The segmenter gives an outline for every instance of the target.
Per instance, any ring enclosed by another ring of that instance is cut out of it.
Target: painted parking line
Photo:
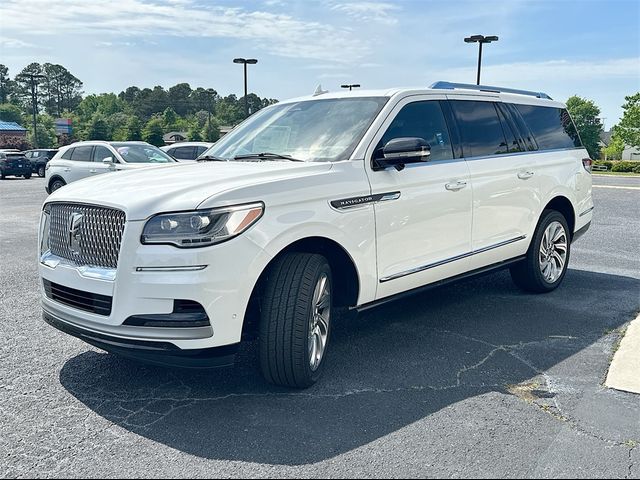
[[[604,185],[592,185],[593,188],[604,188],[621,189],[636,190],[640,190],[640,187],[630,186],[624,186]]]

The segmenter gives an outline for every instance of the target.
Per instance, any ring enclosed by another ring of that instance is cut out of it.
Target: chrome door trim
[[[401,195],[401,191],[396,191],[394,192],[388,192],[361,196],[335,200],[329,202],[330,206],[335,210],[342,211],[370,204],[373,204],[381,202],[395,200],[399,199]]]
[[[525,239],[527,235],[521,235],[521,236],[479,249],[442,260],[432,263],[416,267],[406,271],[384,277],[379,280],[380,284],[409,275],[417,273],[453,262],[459,260],[478,254],[482,253]]]

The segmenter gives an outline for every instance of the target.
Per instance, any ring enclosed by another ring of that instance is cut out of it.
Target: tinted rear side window
[[[571,119],[566,109],[551,107],[524,105],[515,105],[524,120],[532,132],[538,145],[539,150],[545,150],[569,148],[581,147],[582,145],[579,136]]]
[[[69,148],[69,149],[65,151],[61,157],[60,157],[61,159],[70,160],[74,150],[76,149],[74,148]]]
[[[178,147],[171,150],[168,153],[177,159],[181,159],[190,160],[195,159],[194,151],[194,147],[190,146],[184,147]]]
[[[465,157],[487,156],[508,153],[509,150],[498,114],[493,102],[475,101],[453,100],[450,103],[458,124]]]
[[[71,161],[75,161],[92,162],[92,154],[93,146],[82,146],[78,147],[75,147],[73,152],[71,156]]]

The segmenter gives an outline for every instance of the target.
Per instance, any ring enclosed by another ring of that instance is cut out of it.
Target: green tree
[[[147,123],[142,133],[142,137],[144,141],[151,144],[159,147],[164,144],[163,137],[164,132],[162,119],[158,117],[154,117]]]
[[[14,82],[10,78],[8,74],[8,68],[4,65],[0,64],[0,104],[8,103],[11,94],[14,88]]]
[[[11,122],[15,122],[19,124],[23,124],[22,114],[20,108],[12,104],[6,103],[2,103],[0,106],[0,120]]]
[[[51,116],[43,114],[37,116],[36,126],[37,136],[37,140],[34,134],[32,125],[29,126],[27,138],[30,144],[37,148],[52,148],[57,146],[57,139],[54,120]]]
[[[176,112],[171,107],[167,107],[163,113],[163,126],[166,131],[174,130],[177,128],[176,123],[178,118]]]
[[[600,154],[600,148],[599,143],[602,130],[602,124],[599,117],[600,113],[600,109],[596,106],[594,102],[574,95],[567,100],[566,104],[568,110],[572,117],[583,143],[591,158],[599,158]]]
[[[137,116],[131,116],[126,126],[127,130],[127,140],[132,141],[138,141],[142,140],[142,128],[140,120]]]
[[[202,133],[201,135],[202,128],[199,128],[197,124],[195,124],[189,129],[188,133],[188,137],[189,141],[201,141],[203,140]]]
[[[605,160],[621,160],[622,156],[625,146],[624,142],[619,134],[616,131],[614,127],[609,145],[603,148],[602,151],[605,157]]]
[[[92,119],[88,129],[87,140],[111,140],[111,134],[110,130],[109,125],[104,117],[100,114],[96,113]]]
[[[206,123],[204,128],[202,134],[204,141],[211,142],[216,142],[220,137],[220,130],[218,125],[214,118],[210,118],[212,119]]]
[[[186,115],[192,112],[192,106],[191,99],[192,89],[188,83],[180,83],[168,89],[168,101],[171,108],[180,116]]]
[[[16,76],[14,81],[16,87],[14,93],[22,108],[29,114],[38,113],[41,101],[43,100],[41,93],[44,83],[42,66],[35,62],[28,65]],[[35,93],[37,98],[34,104],[33,93]]]
[[[622,118],[616,127],[615,132],[625,144],[638,148],[640,148],[640,92],[633,95],[625,97],[626,102],[622,107],[624,112]]]

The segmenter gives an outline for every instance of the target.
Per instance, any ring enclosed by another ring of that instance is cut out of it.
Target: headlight
[[[264,203],[254,203],[237,206],[187,212],[180,212],[155,215],[145,225],[141,239],[142,244],[169,244],[184,248],[202,247],[220,243],[235,237],[243,232],[259,220],[264,211]]]

